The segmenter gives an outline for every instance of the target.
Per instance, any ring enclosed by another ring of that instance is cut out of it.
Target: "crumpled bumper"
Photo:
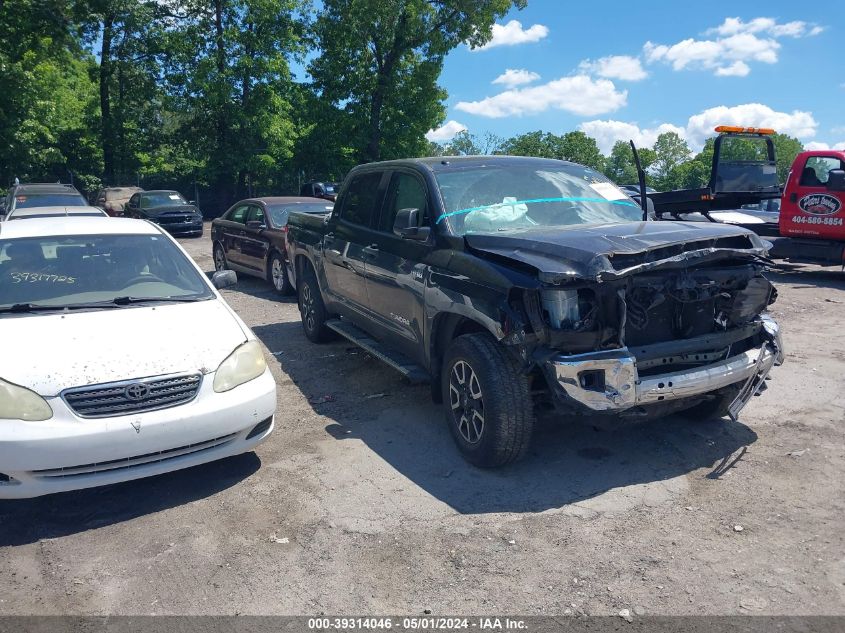
[[[638,406],[683,399],[701,395],[738,383],[743,383],[743,388],[731,409],[731,415],[735,417],[744,404],[759,390],[772,367],[783,362],[784,356],[779,325],[773,320],[765,315],[761,320],[765,339],[759,346],[712,363],[684,370],[640,377],[637,368],[637,360],[627,348],[575,355],[560,355],[547,360],[545,368],[548,377],[557,387],[557,395],[563,399],[573,401],[593,411],[602,412],[622,411]]]

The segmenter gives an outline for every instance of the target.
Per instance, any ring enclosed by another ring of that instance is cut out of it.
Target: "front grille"
[[[177,224],[194,223],[195,217],[190,214],[162,214],[157,217],[157,222],[162,225],[171,224]]]
[[[93,418],[125,415],[166,408],[189,402],[197,395],[201,382],[201,374],[171,376],[123,381],[69,389],[62,393],[65,403],[79,416],[85,418]]]
[[[233,433],[228,435],[197,443],[141,455],[87,464],[57,468],[37,470],[30,473],[33,477],[45,479],[67,478],[78,477],[99,473],[121,470],[163,462],[187,455],[192,455],[220,447],[234,440],[238,433]]]

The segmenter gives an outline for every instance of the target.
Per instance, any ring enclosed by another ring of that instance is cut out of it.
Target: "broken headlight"
[[[590,290],[584,289],[577,290],[567,289],[549,288],[541,291],[541,307],[546,321],[553,329],[564,330],[574,330],[591,329],[596,306],[594,293]]]

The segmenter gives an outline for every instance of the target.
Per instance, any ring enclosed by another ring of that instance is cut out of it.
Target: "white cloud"
[[[505,72],[492,81],[493,84],[501,84],[511,88],[518,85],[521,85],[533,82],[540,78],[540,74],[523,69],[507,69]]]
[[[787,23],[779,24],[775,19],[766,17],[755,18],[748,22],[744,22],[741,18],[732,18],[728,17],[720,26],[708,30],[707,33],[723,36],[729,36],[742,33],[764,33],[776,37],[800,37],[817,35],[823,31],[824,27],[801,21],[792,21]]]
[[[801,21],[779,23],[773,18],[760,17],[745,22],[739,18],[728,18],[719,26],[705,32],[715,38],[699,40],[688,38],[671,45],[646,42],[643,48],[645,58],[648,63],[662,62],[671,65],[674,70],[708,70],[719,76],[745,77],[750,71],[749,62],[772,64],[778,62],[779,38],[790,37],[794,38],[813,36],[822,32],[824,27]]]
[[[776,63],[780,44],[774,39],[762,39],[751,33],[740,33],[726,38],[714,40],[701,40],[687,39],[670,46],[658,45],[648,42],[644,45],[644,54],[649,63],[662,62],[669,64],[677,71],[688,69],[702,69],[711,70],[719,74],[736,74],[737,62],[742,62],[747,69],[747,62],[754,61],[770,64]]]
[[[460,102],[454,107],[458,110],[484,117],[497,118],[535,114],[551,109],[558,109],[582,116],[593,116],[614,111],[625,105],[627,101],[627,91],[618,91],[612,81],[604,79],[595,80],[583,74],[558,79],[538,86],[514,89],[474,102]]]
[[[714,129],[717,125],[733,125],[751,127],[770,127],[779,132],[802,138],[813,137],[816,132],[817,124],[810,112],[794,111],[790,113],[776,111],[762,104],[745,104],[733,107],[721,106],[710,108],[690,117],[684,127],[665,123],[648,128],[641,128],[635,123],[611,120],[597,120],[584,122],[579,126],[580,130],[596,139],[599,147],[603,153],[607,154],[617,140],[627,141],[633,139],[638,146],[651,146],[659,134],[669,131],[673,131],[686,140],[693,151],[698,151],[703,147],[705,139],[715,134]]]
[[[445,142],[450,140],[463,131],[467,130],[466,126],[454,120],[450,120],[442,126],[436,129],[430,130],[425,136],[426,139],[432,142]]]
[[[579,129],[596,140],[598,147],[604,154],[608,154],[616,142],[620,140],[625,141],[633,140],[638,147],[651,147],[659,135],[665,132],[675,132],[683,138],[686,134],[684,128],[665,123],[659,125],[653,128],[641,129],[636,124],[614,120],[594,120],[580,124]]]
[[[715,74],[718,76],[738,76],[742,77],[747,76],[750,72],[750,68],[744,61],[737,61],[728,66],[717,68]]]
[[[688,139],[692,145],[701,146],[706,138],[714,134],[713,128],[718,125],[729,125],[773,128],[778,132],[801,138],[811,137],[816,134],[817,123],[810,112],[794,110],[790,113],[776,111],[765,105],[757,103],[751,103],[731,107],[721,106],[710,108],[689,118],[686,128]]]
[[[597,60],[585,60],[580,63],[579,70],[585,72],[592,73],[605,78],[632,81],[640,81],[648,76],[646,72],[643,68],[639,58],[629,56],[619,55],[603,57]]]
[[[476,51],[485,50],[500,46],[512,46],[527,43],[536,42],[546,37],[550,31],[545,25],[539,24],[533,25],[527,29],[523,29],[522,23],[517,20],[511,20],[506,25],[494,24],[492,28],[492,38],[488,43],[480,47],[472,49]]]
[[[837,143],[831,145],[827,143],[821,142],[814,141],[803,144],[806,150],[845,150],[845,141]]]

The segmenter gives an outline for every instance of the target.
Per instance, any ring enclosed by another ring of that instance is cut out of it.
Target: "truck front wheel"
[[[315,273],[309,264],[305,270],[298,284],[298,301],[303,328],[307,338],[314,343],[320,343],[331,339],[330,330],[326,326],[327,314]]]
[[[498,467],[518,460],[525,455],[529,446],[534,426],[533,406],[530,394],[528,377],[521,372],[517,362],[488,334],[472,333],[456,338],[445,355],[441,381],[441,385],[448,424],[454,439],[466,460],[479,467]]]

